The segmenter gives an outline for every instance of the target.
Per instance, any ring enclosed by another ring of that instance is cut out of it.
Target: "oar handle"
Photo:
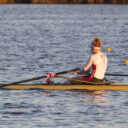
[[[15,85],[21,83],[32,81],[37,80],[44,78],[48,77],[47,76],[46,74],[45,76],[41,76],[28,79],[19,81],[17,82],[10,83],[8,84],[4,84],[0,86],[1,87],[3,87],[11,85]],[[73,69],[69,70],[56,73],[56,75],[59,75],[67,73],[78,70],[78,68]]]

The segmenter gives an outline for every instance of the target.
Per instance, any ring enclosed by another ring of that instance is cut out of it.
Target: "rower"
[[[104,78],[107,67],[107,57],[101,50],[102,45],[102,41],[98,38],[95,38],[92,42],[92,44],[91,49],[93,54],[91,55],[89,60],[87,64],[84,66],[83,70],[86,74],[86,70],[87,71],[91,68],[89,76],[81,76],[75,79],[79,79],[84,81],[93,82],[104,82]],[[76,72],[75,70],[74,74],[76,75],[81,73],[83,71],[79,72]]]

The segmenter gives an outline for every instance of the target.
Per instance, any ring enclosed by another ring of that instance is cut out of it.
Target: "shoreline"
[[[0,4],[128,4],[128,0],[0,0]]]

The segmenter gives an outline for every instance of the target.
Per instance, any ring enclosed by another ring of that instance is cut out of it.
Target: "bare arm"
[[[85,65],[84,70],[85,72],[92,66],[93,62],[92,61],[92,57],[91,57],[88,63],[88,64]]]
[[[85,71],[87,75],[89,71],[89,70],[93,63],[92,58],[93,57],[90,57],[89,62],[84,66],[83,70],[82,70],[79,72],[74,71],[73,73],[76,75],[85,73]]]

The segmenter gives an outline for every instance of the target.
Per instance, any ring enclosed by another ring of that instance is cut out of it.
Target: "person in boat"
[[[86,64],[82,70],[83,71],[77,72],[75,70],[74,74],[76,75],[81,74],[84,72],[86,75],[86,72],[90,69],[91,69],[90,72],[89,76],[80,76],[74,79],[83,80],[81,81],[96,82],[104,82],[104,78],[108,63],[107,58],[107,57],[101,50],[102,46],[102,42],[99,38],[95,38],[92,42],[92,44],[91,49],[93,54],[91,55],[89,60],[87,64]],[[75,81],[69,81],[66,83],[70,84],[74,84]]]

